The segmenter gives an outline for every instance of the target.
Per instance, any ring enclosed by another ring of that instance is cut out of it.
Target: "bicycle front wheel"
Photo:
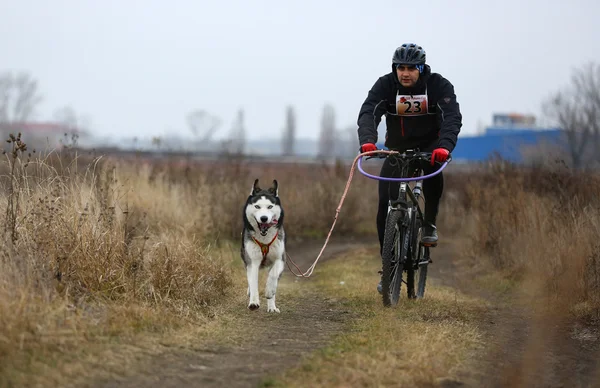
[[[382,291],[383,303],[385,307],[397,305],[401,288],[403,268],[400,258],[402,235],[402,228],[400,224],[400,219],[404,212],[392,210],[388,215],[386,225],[382,250]]]

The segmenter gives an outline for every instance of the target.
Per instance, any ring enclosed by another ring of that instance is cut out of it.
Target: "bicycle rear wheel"
[[[418,278],[417,291],[416,298],[424,298],[427,277],[428,265],[430,261],[429,252],[429,247],[426,247],[419,244],[419,252],[417,264],[418,268]]]
[[[400,258],[401,251],[402,233],[403,228],[400,224],[400,220],[404,213],[393,209],[387,216],[386,225],[382,250],[382,294],[384,306],[395,306],[398,302],[401,288],[403,268]]]

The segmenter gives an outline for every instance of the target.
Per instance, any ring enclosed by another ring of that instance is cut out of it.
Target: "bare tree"
[[[0,75],[0,123],[15,123],[27,121],[33,117],[36,109],[41,101],[41,97],[38,92],[38,83],[27,73],[23,72],[16,75],[10,72],[5,72]]]
[[[577,169],[593,163],[600,163],[600,64],[590,63],[576,70],[571,78],[571,85],[551,96],[544,106],[545,113],[557,122],[557,123],[565,132],[572,164]]]
[[[162,137],[158,136],[153,136],[152,139],[152,145],[156,147],[157,151],[161,148],[162,142]]]
[[[360,145],[358,139],[356,126],[348,126],[345,131],[346,145],[343,152],[342,156],[349,159],[354,159],[357,155],[360,149]]]
[[[294,154],[294,150],[296,131],[296,118],[294,109],[292,106],[288,106],[286,110],[286,124],[284,130],[282,141],[282,154],[285,155],[290,156]]]
[[[326,159],[334,155],[335,147],[336,128],[335,125],[335,111],[332,105],[326,104],[323,109],[321,121],[321,128],[319,140],[317,157],[321,159]]]
[[[244,120],[244,112],[242,108],[238,112],[236,125],[235,125],[232,133],[235,145],[236,145],[235,150],[236,154],[243,154],[245,150],[246,142],[246,130]]]
[[[221,124],[221,120],[217,117],[204,110],[199,109],[191,112],[185,117],[190,130],[194,136],[198,137],[199,144],[209,149],[212,137]]]
[[[238,112],[231,129],[229,139],[225,140],[222,147],[225,152],[231,153],[239,155],[243,155],[245,149],[246,141],[246,131],[244,121],[244,112],[241,108]]]
[[[61,124],[64,128],[64,139],[60,140],[64,147],[69,145],[76,146],[78,139],[79,135],[78,130],[79,124],[78,122],[79,120],[73,108],[66,106],[58,109],[54,112],[54,117],[55,121]]]

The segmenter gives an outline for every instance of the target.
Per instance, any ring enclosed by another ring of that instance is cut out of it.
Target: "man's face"
[[[415,85],[419,78],[420,73],[418,69],[414,66],[399,65],[396,69],[398,79],[402,86],[407,87],[411,87]]]

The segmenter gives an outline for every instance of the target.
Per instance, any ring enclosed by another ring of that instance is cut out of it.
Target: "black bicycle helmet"
[[[426,53],[424,49],[420,46],[413,43],[406,43],[396,49],[393,55],[393,66],[402,65],[424,65],[426,62]]]

